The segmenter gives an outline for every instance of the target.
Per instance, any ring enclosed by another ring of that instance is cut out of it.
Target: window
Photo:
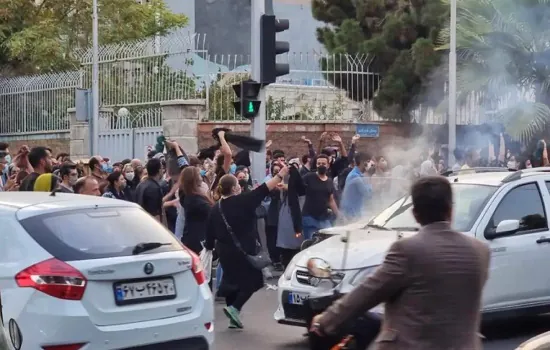
[[[453,183],[452,186],[454,199],[453,206],[453,228],[458,231],[463,232],[469,231],[474,223],[485,204],[494,193],[497,187],[491,186]],[[412,211],[413,207],[412,202],[412,197],[407,195],[397,201],[384,210],[368,224],[386,227],[389,229],[396,228],[418,228],[419,226],[414,217]]]
[[[169,243],[149,252],[154,253],[182,250],[182,247],[174,236],[153,218],[140,208],[104,208],[92,210],[70,210],[37,216],[22,220],[20,223],[33,239],[52,255],[60,260],[69,261],[95,259],[126,256],[131,256],[134,248],[138,243],[150,242]]]
[[[488,225],[487,230],[495,230],[499,223],[504,220],[520,220],[520,231],[525,231],[543,229],[548,227],[542,199],[537,183],[530,183],[519,186],[507,193],[498,206],[493,216]]]

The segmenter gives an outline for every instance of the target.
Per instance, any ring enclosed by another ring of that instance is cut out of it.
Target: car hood
[[[323,229],[319,230],[319,233],[331,235],[340,235],[344,234],[348,231],[355,231],[363,229],[366,226],[370,220],[368,221],[362,221],[343,226],[337,226]]]
[[[328,262],[333,269],[354,269],[377,265],[381,264],[384,257],[391,244],[400,238],[414,235],[416,232],[387,231],[358,229],[360,230],[348,230],[349,235],[339,234],[328,238],[300,252],[295,256],[294,261],[297,266],[303,267],[307,267],[307,261],[311,258],[320,258]],[[347,247],[347,260],[344,267],[343,263],[344,253]],[[348,243],[346,243],[346,237],[350,237]]]

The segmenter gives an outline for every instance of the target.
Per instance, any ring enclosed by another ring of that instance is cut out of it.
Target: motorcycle
[[[308,332],[309,344],[309,349],[314,350],[366,350],[378,334],[381,326],[382,316],[376,313],[367,312],[354,319],[349,321],[340,327],[338,334],[328,336],[320,336],[314,333]],[[308,270],[310,275],[321,279],[330,281],[333,288],[326,292],[315,295],[311,295],[306,304],[305,313],[308,329],[311,324],[314,317],[323,312],[338,299],[345,295],[340,290],[341,274],[336,271],[332,271],[330,267],[324,260],[312,258],[308,262]],[[342,266],[346,266],[347,255],[349,240],[349,231],[346,236],[341,239],[347,244],[344,253]]]
[[[379,315],[368,312],[364,314],[340,327],[340,331],[335,335],[327,336],[319,336],[313,333],[309,333],[309,348],[312,350],[366,350],[375,338],[379,332],[381,324],[381,319]],[[309,326],[315,316],[320,314],[324,311],[334,302],[344,295],[336,291],[334,293],[310,297],[307,304],[307,308],[308,312],[306,318]]]

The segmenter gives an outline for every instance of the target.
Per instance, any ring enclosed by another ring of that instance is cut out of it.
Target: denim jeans
[[[221,265],[218,263],[216,270],[216,290],[219,290],[221,284],[223,273],[223,271]]]
[[[312,235],[317,231],[321,229],[332,227],[332,223],[329,219],[325,219],[321,220],[314,218],[310,216],[304,216],[302,221],[303,227],[303,233],[304,239],[311,239]]]

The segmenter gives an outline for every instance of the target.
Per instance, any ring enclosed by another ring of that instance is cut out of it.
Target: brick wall
[[[339,134],[348,146],[355,131],[355,124],[341,124],[331,123],[327,124],[295,123],[274,123],[267,126],[267,139],[273,141],[272,149],[281,149],[289,156],[301,156],[307,152],[307,147],[301,140],[302,135],[312,140],[316,146],[320,136],[324,132],[334,132]],[[401,149],[405,151],[410,145],[410,131],[407,125],[387,123],[380,125],[380,136],[376,138],[364,138],[359,141],[358,147],[363,150],[367,149],[371,153],[377,155],[383,155],[383,150],[390,146],[394,149]],[[15,153],[23,144],[31,147],[41,145],[52,148],[54,155],[63,152],[69,152],[69,138],[41,138],[22,140],[0,139],[10,144],[11,151]],[[214,143],[210,131],[215,127],[227,127],[238,133],[245,135],[250,135],[250,123],[228,123],[224,124],[206,123],[198,123],[198,138],[199,148],[208,147]]]
[[[346,145],[349,145],[352,137],[355,133],[355,124],[333,124],[281,123],[274,123],[267,126],[267,139],[272,141],[271,150],[279,149],[283,150],[288,156],[301,156],[307,152],[307,146],[301,140],[301,136],[305,136],[309,139],[317,146],[319,138],[323,132],[334,132],[339,134]],[[390,146],[395,149],[401,149],[406,150],[409,144],[409,129],[404,125],[388,123],[390,124],[380,124],[380,136],[377,138],[363,138],[359,140],[358,148],[363,150],[368,149],[370,153],[378,155]],[[199,148],[207,147],[213,144],[214,142],[211,136],[211,130],[215,127],[227,127],[240,134],[246,135],[250,135],[250,127],[248,123],[215,124],[213,123],[200,123],[198,132]]]

